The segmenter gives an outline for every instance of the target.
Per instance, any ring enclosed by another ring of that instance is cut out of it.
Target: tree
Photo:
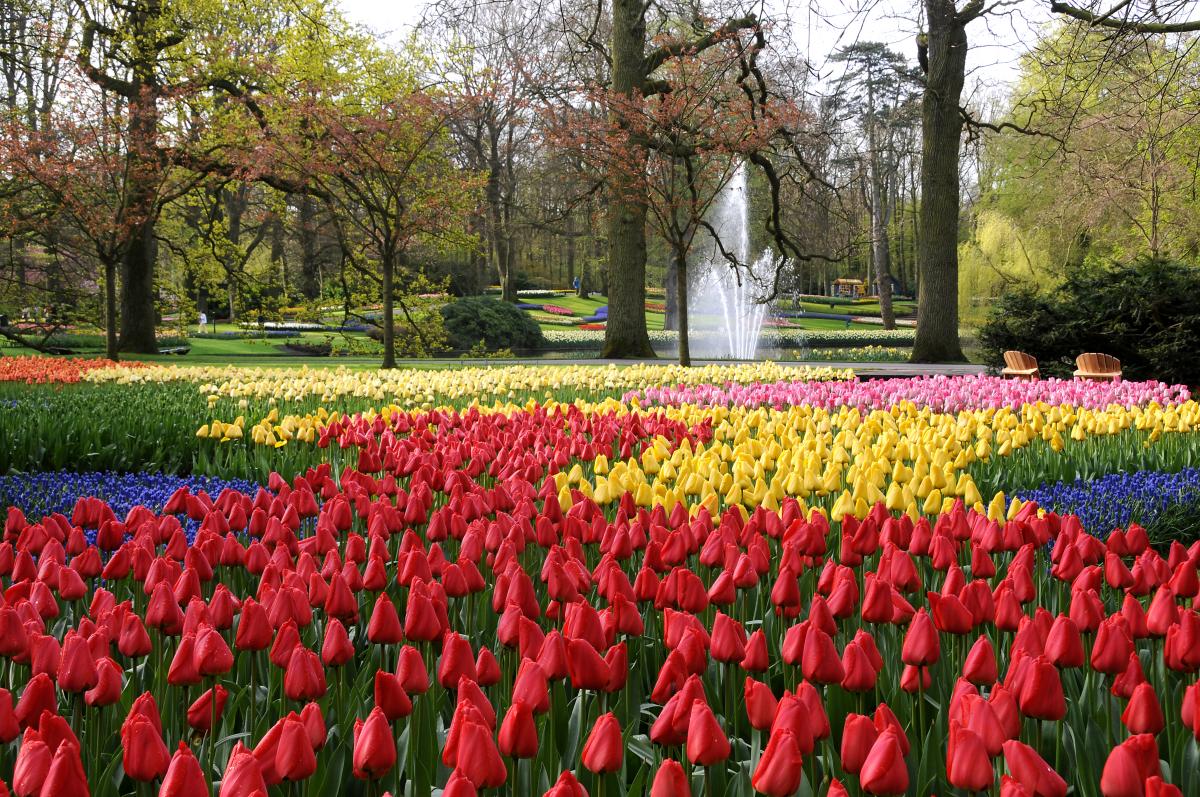
[[[889,231],[895,196],[895,184],[903,154],[899,146],[900,135],[912,118],[913,103],[909,91],[910,76],[903,57],[878,42],[859,42],[841,49],[830,60],[846,64],[847,71],[839,82],[835,101],[857,120],[858,132],[857,141],[865,164],[862,194],[870,215],[871,254],[884,329],[895,329],[895,318],[892,306],[892,278]]]
[[[186,189],[165,191],[165,185],[198,184],[207,174],[232,174],[238,153],[248,135],[265,121],[253,97],[268,79],[263,59],[280,57],[278,41],[300,42],[316,50],[314,42],[328,36],[338,21],[320,7],[291,9],[260,2],[200,2],[196,0],[142,0],[133,4],[114,0],[74,0],[83,23],[75,61],[81,73],[101,91],[124,125],[125,167],[121,175],[119,216],[138,221],[125,226],[120,243],[120,344],[123,351],[150,353],[157,351],[155,273],[158,251],[155,226],[166,205],[185,193]]]
[[[272,101],[270,116],[302,121],[270,136],[268,157],[258,168],[305,182],[308,191],[321,198],[337,219],[342,251],[350,267],[377,286],[382,305],[383,368],[396,367],[396,304],[405,317],[407,333],[419,340],[426,356],[440,346],[440,336],[429,335],[403,294],[418,295],[427,285],[412,258],[418,244],[433,242],[461,244],[472,191],[476,186],[471,175],[456,168],[450,156],[449,128],[453,107],[444,96],[420,86],[415,52],[409,50],[404,58],[369,51],[355,72],[343,74],[341,84],[300,85],[287,97]],[[348,311],[353,296],[348,289],[343,296]]]
[[[968,0],[960,11],[955,0],[923,0],[928,24],[927,51],[928,67],[922,99],[922,138],[920,228],[917,256],[917,267],[920,279],[916,334],[912,355],[912,362],[950,362],[964,360],[958,330],[958,240],[960,201],[960,153],[964,120],[960,102],[964,84],[968,41],[965,27],[984,12],[984,0]]]
[[[444,0],[432,9],[437,24],[429,39],[447,41],[435,68],[442,80],[454,86],[450,94],[456,109],[450,120],[450,130],[466,155],[464,166],[485,176],[484,189],[485,219],[490,255],[500,281],[502,301],[515,301],[516,219],[519,183],[518,160],[532,149],[530,142],[533,126],[529,112],[539,63],[529,52],[544,36],[540,5],[512,0],[483,4],[463,4]]]
[[[671,155],[670,131],[657,130],[652,137],[639,130],[639,120],[646,118],[644,103],[659,95],[688,91],[691,87],[674,83],[666,67],[676,59],[697,57],[731,40],[744,40],[736,50],[737,74],[732,83],[744,94],[756,124],[771,128],[761,147],[744,153],[748,162],[764,176],[769,200],[763,223],[782,264],[787,261],[807,261],[816,257],[783,226],[785,184],[801,185],[819,179],[806,161],[801,147],[802,131],[795,127],[795,111],[800,109],[799,94],[781,91],[771,80],[777,75],[759,60],[767,52],[766,23],[735,3],[728,8],[701,8],[693,4],[668,9],[642,0],[613,0],[608,48],[604,48],[600,15],[573,33],[585,53],[601,52],[609,80],[598,79],[594,72],[579,75],[564,105],[584,96],[602,108],[607,118],[609,150],[623,153],[603,175],[607,201],[609,293],[609,314],[602,357],[653,357],[644,320],[646,268],[648,201],[644,180],[651,148]],[[777,296],[785,269],[778,268],[767,299]],[[656,27],[653,37],[646,32],[651,20]]]

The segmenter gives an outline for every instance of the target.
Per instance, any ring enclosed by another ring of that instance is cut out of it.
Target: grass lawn
[[[858,304],[824,304],[814,300],[800,301],[800,308],[794,307],[790,301],[784,300],[776,306],[781,311],[792,311],[802,308],[807,312],[829,313],[879,317],[881,313],[878,301]],[[893,303],[894,313],[900,317],[915,315],[916,311],[916,303],[911,301],[897,301]]]
[[[166,354],[130,356],[126,359],[165,364],[261,367],[344,367],[352,369],[378,368],[380,358],[376,356],[350,356],[322,357],[293,354],[284,348],[289,343],[321,343],[331,337],[337,338],[341,333],[314,331],[290,338],[188,338],[189,352],[183,355]],[[580,317],[590,316],[607,303],[607,297],[595,294],[584,300],[572,294],[549,300],[535,300],[530,303],[559,305],[570,309]],[[787,328],[794,332],[804,330],[879,329],[878,325],[859,323],[847,324],[839,319],[803,318],[788,319],[794,326]],[[439,368],[453,366],[458,360],[401,361],[401,368]],[[663,330],[664,313],[648,311],[646,315],[647,328],[652,331]],[[103,346],[74,348],[75,356],[88,357],[103,356]],[[11,346],[0,347],[0,355],[10,356],[35,354],[34,350]],[[572,326],[542,323],[543,332],[571,330]],[[854,306],[853,313],[870,314],[871,305]],[[811,306],[806,301],[805,308],[814,312],[825,312],[829,306]],[[348,333],[348,337],[365,337],[364,333]],[[103,335],[102,330],[93,330],[97,338]],[[900,303],[896,311],[901,312],[906,303]],[[844,306],[839,306],[834,312],[845,312]],[[580,353],[584,359],[595,354]],[[553,355],[546,358],[549,363],[553,361]],[[873,309],[878,314],[878,304]]]
[[[531,303],[556,305],[573,310],[577,316],[586,317],[593,315],[598,308],[607,304],[605,297],[594,294],[587,299],[581,299],[574,295],[562,297],[552,300],[538,300]],[[798,318],[788,320],[799,325],[801,329],[820,330],[847,329],[845,322],[832,319]],[[662,330],[665,317],[663,313],[646,311],[647,329],[653,331]],[[855,306],[851,314],[868,315],[879,315],[878,305],[874,304],[872,313],[872,305]],[[540,324],[543,331],[555,331],[570,330],[572,326],[549,324]],[[878,325],[852,322],[849,329],[879,329]],[[808,306],[805,302],[805,309],[814,312],[828,312],[828,306]],[[902,308],[907,307],[915,312],[915,306],[911,303],[899,303],[897,313],[903,312]],[[840,308],[833,311],[838,313],[847,312]],[[788,308],[791,304],[785,303],[783,307]]]

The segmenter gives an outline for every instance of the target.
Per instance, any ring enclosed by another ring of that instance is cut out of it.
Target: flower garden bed
[[[0,509],[5,521],[0,559],[0,777],[19,795],[571,795],[931,795],[1156,797],[1199,793],[1200,626],[1197,529],[1174,518],[1166,536],[1151,529],[1196,496],[1199,407],[1185,388],[1154,383],[1009,382],[987,378],[847,382],[845,373],[769,366],[507,367],[385,372],[116,366],[34,358],[13,366],[14,380],[0,385]]]

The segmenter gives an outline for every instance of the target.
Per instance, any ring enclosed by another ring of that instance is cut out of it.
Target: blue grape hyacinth
[[[1021,500],[1034,500],[1040,506],[1061,514],[1071,513],[1078,516],[1085,529],[1098,536],[1105,536],[1114,529],[1127,527],[1132,521],[1148,528],[1173,509],[1200,504],[1200,468],[1188,468],[1174,473],[1147,471],[1114,473],[1090,480],[1077,480],[1071,483],[1044,484],[1033,490],[1020,492]]]

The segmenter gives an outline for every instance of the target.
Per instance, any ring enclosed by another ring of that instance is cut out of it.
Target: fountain
[[[761,277],[772,265],[773,255],[767,250],[757,260],[751,261],[748,213],[747,177],[744,164],[739,164],[714,201],[710,221],[717,232],[725,249],[735,255],[740,265],[736,266],[724,257],[714,241],[689,269],[689,341],[693,356],[703,358],[754,359],[759,344],[768,306],[758,301],[763,295]]]

